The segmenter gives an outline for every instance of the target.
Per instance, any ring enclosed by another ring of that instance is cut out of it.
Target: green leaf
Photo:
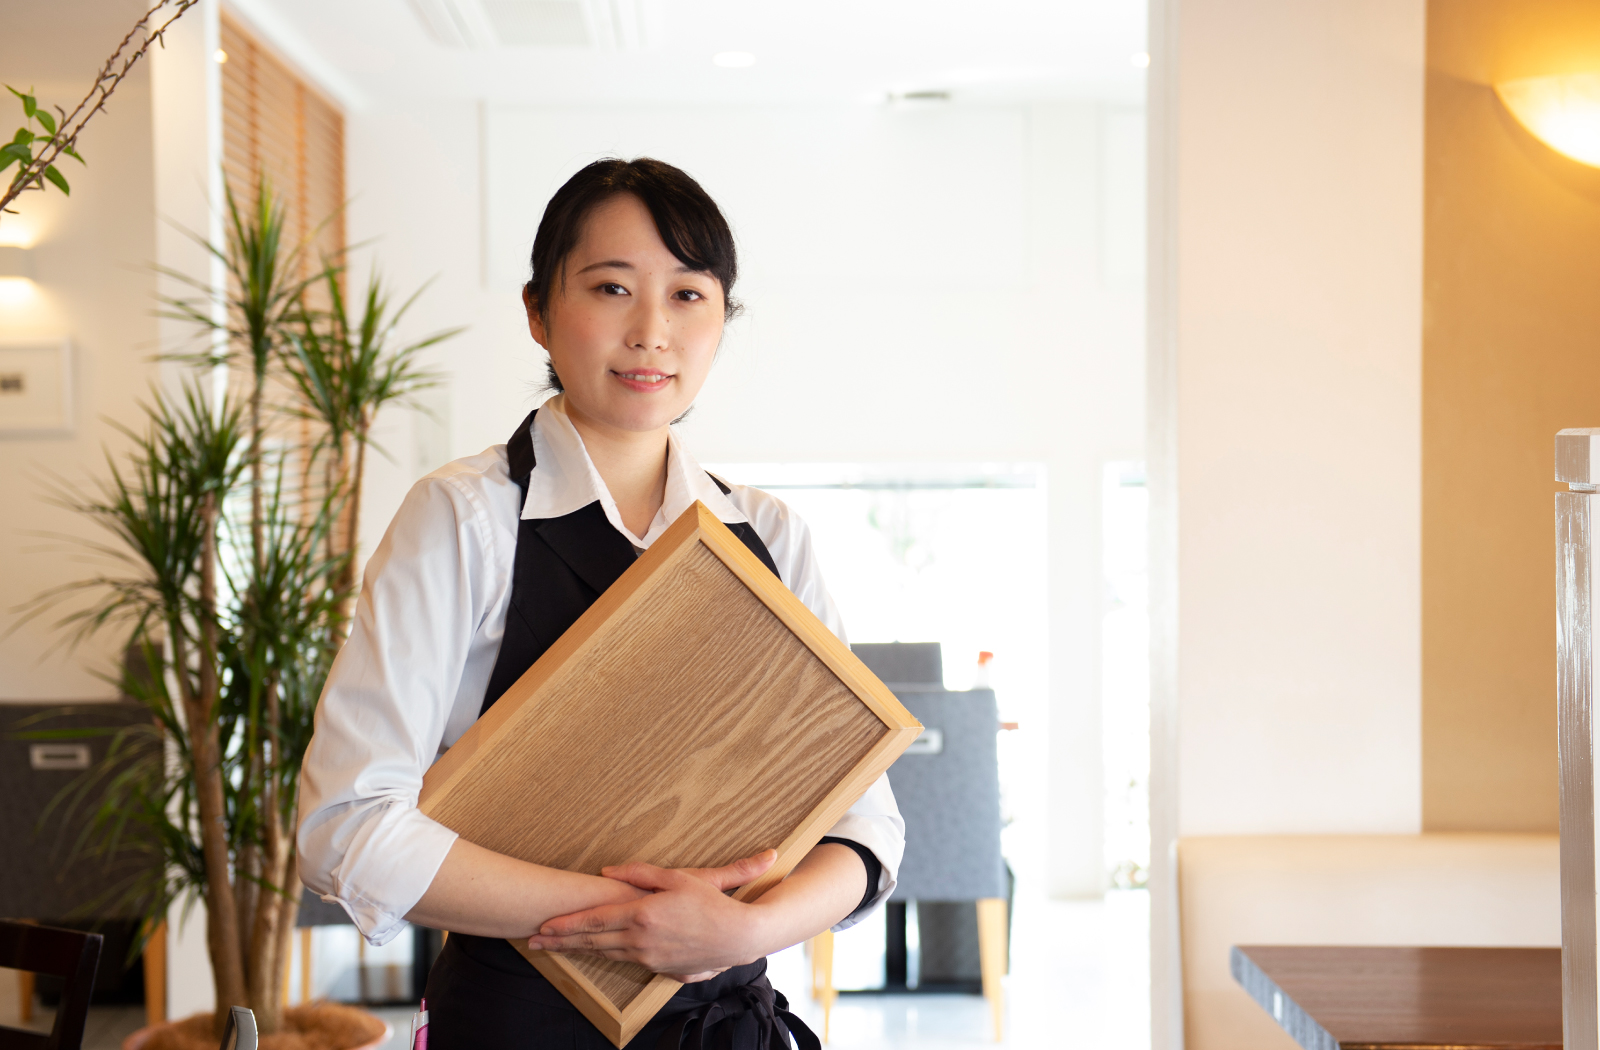
[[[23,102],[24,111],[26,116],[30,118],[35,116],[38,109],[36,100],[34,96],[25,94],[20,96]]]
[[[34,115],[44,128],[53,136],[56,131],[56,123],[54,118],[47,112],[40,108]]]
[[[72,146],[63,146],[63,152],[77,160],[80,164],[84,164],[86,167],[86,162]]]
[[[0,152],[0,172],[3,172],[13,164],[19,162],[15,155],[4,152]]]
[[[27,145],[12,143],[0,148],[0,156],[11,158],[6,164],[16,161],[26,164],[33,160],[31,150]]]
[[[12,141],[15,144],[27,144],[32,142],[36,136],[28,128],[19,128]]]
[[[8,91],[9,91],[20,99],[25,97],[23,93],[8,85],[6,85]]]
[[[66,195],[70,195],[70,188],[66,180],[53,165],[46,167],[44,174],[46,178],[55,185]]]

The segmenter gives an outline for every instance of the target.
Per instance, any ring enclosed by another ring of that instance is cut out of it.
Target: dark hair
[[[731,295],[737,273],[736,249],[730,227],[715,202],[693,178],[679,168],[646,156],[628,162],[616,157],[596,161],[579,170],[550,198],[538,228],[531,253],[531,276],[524,289],[547,321],[551,287],[564,279],[564,262],[577,245],[588,216],[600,205],[618,195],[631,194],[645,205],[665,246],[685,267],[712,275],[720,284],[724,295],[726,320],[736,316],[741,306]],[[563,386],[551,363],[548,367],[549,385],[559,391]]]

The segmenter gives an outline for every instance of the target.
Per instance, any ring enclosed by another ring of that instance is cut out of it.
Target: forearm
[[[454,932],[502,938],[525,938],[534,934],[546,919],[602,905],[623,903],[643,896],[643,891],[615,880],[569,872],[519,861],[457,838],[425,894],[405,918],[412,923]]]
[[[860,857],[849,847],[836,843],[823,843],[812,850],[783,881],[765,893],[751,905],[751,959],[760,958],[810,938],[832,927],[849,915],[862,901],[866,872]]]

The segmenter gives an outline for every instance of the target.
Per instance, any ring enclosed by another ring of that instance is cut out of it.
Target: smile
[[[673,378],[669,375],[658,373],[613,373],[625,380],[654,384]]]

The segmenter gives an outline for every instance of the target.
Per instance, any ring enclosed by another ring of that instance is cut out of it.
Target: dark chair
[[[241,1006],[232,1006],[230,1011],[220,1046],[220,1050],[258,1050],[258,1037],[255,1019],[251,1010]]]
[[[82,1044],[88,1010],[103,941],[102,935],[0,919],[0,965],[13,969],[59,977],[65,982],[52,1031],[48,1035],[0,1026],[0,1050],[77,1050]]]
[[[886,908],[887,935],[886,986],[898,992],[907,990],[906,903],[916,901],[921,945],[921,979],[918,988],[931,991],[966,986],[973,977],[991,1005],[996,1041],[1001,1039],[1003,1010],[1000,977],[1007,965],[1009,878],[1001,850],[1001,814],[996,736],[1000,726],[995,693],[986,687],[953,693],[944,689],[940,646],[934,642],[853,645],[853,651],[893,692],[926,729],[887,772],[906,827],[906,845],[896,888]]]

